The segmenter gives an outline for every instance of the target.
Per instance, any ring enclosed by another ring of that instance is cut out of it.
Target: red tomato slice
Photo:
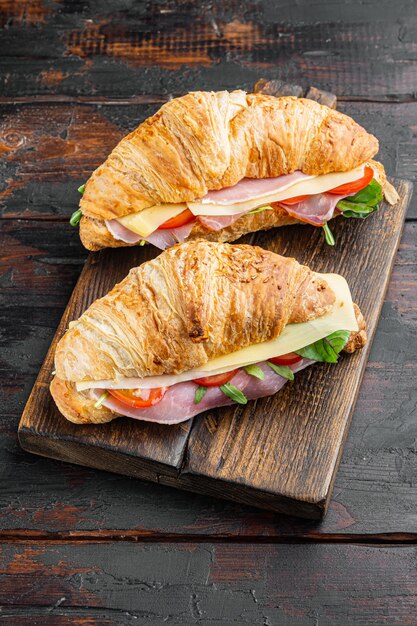
[[[355,181],[341,185],[335,188],[328,191],[327,193],[338,195],[342,195],[344,194],[349,195],[357,192],[364,188],[369,184],[372,179],[374,175],[372,168],[366,166],[365,172],[363,177]]]
[[[280,365],[287,365],[285,366],[291,365],[297,363],[302,360],[302,357],[294,352],[290,353],[268,359],[270,361],[275,364]]]
[[[222,374],[204,377],[192,380],[195,383],[207,387],[215,387],[224,385],[228,382],[235,376],[239,369],[236,369]]]
[[[138,390],[130,389],[125,389],[121,390],[117,389],[109,389],[107,390],[111,395],[124,404],[130,407],[137,408],[145,408],[153,406],[160,402],[164,396],[167,390],[167,387],[157,388],[151,389],[148,397],[146,400],[133,394]]]
[[[188,223],[194,219],[194,214],[188,209],[186,209],[178,215],[168,220],[158,227],[161,229],[170,229],[179,227],[184,225]]]
[[[311,193],[310,195],[303,195],[290,198],[280,201],[281,204],[289,205],[290,206],[298,203],[306,199],[307,198],[311,197]]]

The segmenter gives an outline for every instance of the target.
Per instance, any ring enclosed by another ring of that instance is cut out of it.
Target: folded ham
[[[154,245],[159,249],[164,250],[176,244],[184,241],[190,233],[195,223],[194,220],[180,227],[169,229],[158,229],[146,237],[142,237],[124,226],[116,219],[106,221],[106,226],[114,238],[129,244],[135,244],[142,240]]]
[[[235,185],[218,190],[210,191],[199,201],[204,204],[211,204],[213,203],[227,205],[245,201],[283,191],[287,188],[303,180],[314,178],[314,176],[307,175],[300,171],[295,171],[294,173],[277,177],[265,178],[260,179],[252,178],[244,178]]]
[[[202,215],[198,216],[199,222],[209,230],[215,232],[223,229],[229,226],[235,222],[243,215],[246,213],[240,213],[234,215],[212,216],[206,216]]]
[[[103,403],[105,407],[121,415],[141,420],[166,424],[176,424],[187,420],[200,413],[213,408],[235,404],[235,402],[223,393],[219,387],[209,387],[201,402],[197,404],[194,401],[197,386],[193,381],[179,383],[169,387],[163,399],[154,406],[146,408],[131,408],[109,395]],[[264,381],[248,374],[243,368],[232,378],[231,383],[244,393],[248,400],[252,400],[277,393],[285,384],[287,380],[273,371],[267,362],[258,364],[264,373]],[[314,362],[306,359],[290,367],[294,373],[305,368]],[[99,398],[104,390],[93,389],[91,393],[95,399]]]
[[[334,213],[337,203],[348,195],[336,195],[328,193],[323,193],[321,194],[314,195],[300,202],[290,206],[288,206],[282,203],[276,203],[280,206],[285,209],[288,214],[304,222],[306,222],[315,226],[322,226],[331,219],[333,218]]]
[[[124,242],[128,244],[134,244],[139,242],[142,238],[141,236],[127,228],[123,225],[116,219],[111,220],[106,220],[105,223],[107,228],[112,235],[116,239]]]

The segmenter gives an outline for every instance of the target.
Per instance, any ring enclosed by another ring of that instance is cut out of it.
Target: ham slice
[[[277,203],[290,215],[301,221],[309,223],[315,226],[322,226],[332,218],[337,204],[341,199],[346,197],[346,195],[337,195],[326,193],[313,195],[298,203],[290,206],[288,206],[282,203]]]
[[[104,406],[119,414],[136,419],[164,424],[176,424],[187,420],[200,413],[213,408],[234,404],[234,402],[217,387],[208,388],[204,397],[198,405],[194,403],[196,384],[190,381],[177,384],[168,389],[163,399],[156,405],[152,407],[135,409],[127,406],[110,396],[103,402]],[[263,381],[247,374],[242,368],[230,382],[243,392],[250,401],[258,398],[275,394],[286,384],[287,380],[276,373],[264,362],[257,365],[263,370],[265,376]],[[304,358],[302,361],[289,367],[295,372],[302,370],[313,362]],[[93,398],[99,398],[103,390],[91,390]]]
[[[176,244],[184,241],[188,236],[192,230],[195,224],[194,220],[184,225],[171,229],[158,229],[143,239],[159,248],[159,249],[164,250]]]
[[[106,220],[105,223],[107,228],[114,238],[129,244],[134,244],[139,242],[142,238],[136,233],[127,228],[120,223],[116,218],[112,220]]]
[[[233,215],[215,216],[206,216],[201,215],[197,217],[201,224],[211,231],[218,231],[229,226],[239,219],[245,212]]]
[[[236,185],[218,190],[208,192],[204,197],[199,200],[202,204],[209,204],[213,203],[226,205],[249,200],[271,194],[275,192],[282,191],[291,186],[303,180],[314,178],[314,176],[310,176],[305,174],[300,171],[297,171],[292,174],[272,178],[256,179],[245,178],[238,182]]]
[[[290,215],[302,221],[317,226],[322,226],[332,218],[337,204],[341,199],[346,197],[346,195],[337,195],[326,193],[311,196],[303,201],[293,205],[288,206],[283,203],[275,203],[283,208]],[[212,231],[217,231],[229,226],[239,219],[246,212],[243,212],[235,215],[215,216],[198,216],[198,218],[205,227]]]
[[[112,220],[106,220],[106,226],[114,238],[130,244],[138,243],[139,241],[144,240],[163,250],[172,246],[177,243],[182,242],[187,238],[196,222],[192,221],[182,226],[171,229],[158,229],[152,233],[147,237],[142,237],[124,226],[116,219]]]

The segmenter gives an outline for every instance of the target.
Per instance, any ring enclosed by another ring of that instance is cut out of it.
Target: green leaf
[[[297,354],[301,355],[302,357],[317,361],[334,363],[337,362],[338,355],[347,343],[351,331],[339,330],[324,338],[297,351]]]
[[[78,188],[78,192],[81,194],[83,194],[85,190],[85,184],[83,184]]]
[[[95,408],[101,408],[101,407],[103,403],[107,398],[109,394],[108,391],[105,391],[99,398],[94,405]]]
[[[323,229],[325,237],[326,243],[331,246],[333,246],[335,245],[335,241],[332,233],[329,227],[327,222],[323,225]]]
[[[139,242],[139,246],[143,246],[146,245],[147,241],[146,243],[146,240],[140,240]]]
[[[255,377],[261,380],[264,380],[265,375],[262,369],[259,367],[255,365],[249,365],[244,367],[245,372],[250,375]]]
[[[286,379],[292,381],[294,380],[294,374],[290,367],[282,365],[278,365],[273,363],[269,361],[267,361],[268,366],[277,374]]]
[[[344,217],[351,218],[365,218],[378,209],[383,197],[383,192],[381,186],[374,178],[366,187],[353,196],[348,197],[338,202],[337,207],[342,213]]]
[[[341,200],[337,206],[337,207],[342,213],[343,217],[356,217],[364,219],[373,213],[378,210],[379,206],[370,206],[366,204],[355,204]]]
[[[70,225],[74,227],[78,225],[80,221],[82,216],[82,212],[81,209],[77,209],[72,215],[69,221]]]
[[[353,196],[346,199],[351,202],[358,203],[362,203],[374,206],[382,201],[383,193],[381,185],[374,179],[363,189],[358,192]]]
[[[199,404],[202,400],[207,392],[207,387],[200,385],[199,385],[196,390],[195,393],[194,402],[195,404]]]
[[[230,383],[227,383],[219,387],[223,393],[234,401],[240,404],[247,404],[248,401],[245,395],[236,387]]]
[[[259,207],[252,210],[247,213],[248,214],[252,214],[261,212],[269,210],[273,210],[273,207],[268,205],[267,206]]]
[[[343,210],[342,215],[346,218],[360,218],[364,219],[374,212],[379,208],[378,206],[374,207],[370,207],[366,205],[355,205],[355,209],[351,209],[351,208]]]

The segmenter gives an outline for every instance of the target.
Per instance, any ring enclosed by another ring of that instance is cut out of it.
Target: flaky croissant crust
[[[335,295],[324,279],[296,261],[253,246],[220,244],[202,240],[178,245],[164,252],[157,258],[131,270],[128,276],[104,297],[94,302],[58,343],[55,358],[56,377],[65,381],[96,380],[178,373],[198,367],[215,357],[235,351],[245,346],[269,340],[279,335],[287,323],[299,323],[320,317],[333,306]]]
[[[275,177],[299,170],[307,174],[316,175],[351,170],[372,158],[378,150],[378,140],[348,116],[308,99],[250,94],[238,90],[231,92],[192,92],[168,102],[155,114],[122,140],[87,182],[80,206],[85,216],[101,220],[121,217],[159,203],[176,203],[194,200],[205,195],[207,191],[234,185],[244,177],[257,178]]]

